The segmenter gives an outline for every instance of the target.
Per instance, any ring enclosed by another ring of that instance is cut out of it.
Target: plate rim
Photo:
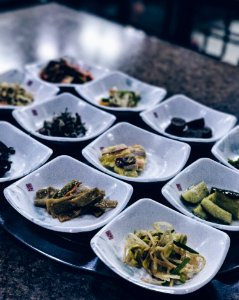
[[[56,86],[55,87],[50,85],[46,82],[43,81],[43,82],[38,79],[33,77],[31,80],[33,80],[37,82],[42,86],[44,87],[48,87],[52,89],[52,93],[41,101],[41,104],[52,97],[54,97],[60,92],[60,88]],[[3,110],[16,110],[20,109],[24,107],[31,107],[34,105],[40,103],[34,103],[34,100],[33,102],[28,104],[28,105],[23,106],[11,105],[0,105],[0,111]],[[0,76],[13,72],[19,73],[23,75],[24,79],[31,76],[26,70],[22,69],[13,68],[1,73]]]

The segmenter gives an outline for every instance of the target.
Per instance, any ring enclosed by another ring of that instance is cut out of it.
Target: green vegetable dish
[[[204,181],[190,187],[181,194],[181,197],[184,202],[190,205],[195,205],[192,211],[196,216],[204,220],[212,221],[230,225],[233,219],[239,220],[239,193],[214,187],[209,190]]]
[[[138,230],[133,233],[130,233],[126,241],[124,251],[123,259],[124,263],[137,268],[144,268],[151,277],[146,276],[142,278],[143,281],[159,285],[171,286],[184,283],[198,273],[204,268],[206,262],[205,258],[196,251],[188,246],[187,245],[187,235],[180,233],[176,233],[172,225],[166,222],[157,222],[153,224],[153,230]]]
[[[104,106],[117,107],[136,107],[140,99],[141,98],[139,94],[133,91],[123,90],[118,90],[117,88],[113,88],[109,90],[109,98],[103,98],[100,100],[100,104]]]

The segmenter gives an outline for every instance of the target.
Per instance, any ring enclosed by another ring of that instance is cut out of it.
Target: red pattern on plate
[[[155,118],[158,118],[158,116],[157,112],[155,112],[153,113]]]
[[[109,229],[107,232],[106,230],[106,235],[110,241],[111,240],[114,238],[112,233]]]
[[[34,190],[32,185],[33,184],[29,183],[27,184],[26,185],[27,189],[29,192]]]
[[[39,115],[38,114],[37,110],[33,109],[32,110],[32,114],[35,116]]]
[[[181,184],[176,184],[177,189],[180,191],[182,191],[182,189]]]

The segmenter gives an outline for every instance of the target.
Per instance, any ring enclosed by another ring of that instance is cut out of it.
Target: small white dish
[[[221,139],[217,142],[215,144],[212,148],[212,154],[221,162],[225,165],[237,171],[239,171],[239,170],[232,165],[228,162],[228,158],[234,160],[239,158],[239,125],[234,128],[227,134]]]
[[[12,161],[11,167],[9,171],[5,173],[4,177],[0,177],[0,183],[16,179],[25,175],[33,171],[46,162],[51,155],[53,151],[48,147],[42,144],[9,123],[4,121],[0,121],[0,141],[4,143],[8,147],[13,147],[15,150],[15,154],[9,156],[9,161]]]
[[[132,194],[133,190],[132,186],[128,184],[104,174],[94,169],[71,157],[63,155],[56,158],[46,164],[37,170],[4,189],[4,195],[9,203],[23,216],[34,223],[45,228],[55,231],[73,233],[88,231],[94,230],[104,225],[116,216],[127,204]],[[96,187],[105,190],[107,198],[118,201],[118,204],[116,208],[106,211],[103,215],[98,218],[92,215],[88,214],[83,215],[62,223],[58,219],[54,219],[48,214],[44,208],[34,206],[34,197],[37,190],[51,186],[57,188],[61,188],[72,179],[79,180],[85,185],[91,187]]]
[[[204,143],[215,142],[226,134],[231,128],[235,126],[237,119],[236,117],[230,114],[224,113],[208,107],[193,100],[183,95],[175,95],[157,106],[153,108],[141,113],[140,115],[143,120],[147,124],[156,131],[165,136],[182,141],[191,142],[197,142]],[[212,138],[201,138],[181,137],[167,133],[165,130],[168,126],[174,117],[183,119],[187,122],[200,118],[204,118],[206,126],[211,128],[212,132]]]
[[[235,171],[224,166],[223,165],[208,158],[201,158],[196,161],[190,165],[182,171],[176,176],[163,186],[162,191],[163,196],[177,209],[184,214],[198,220],[199,221],[217,228],[222,230],[233,231],[239,231],[239,220],[233,220],[231,225],[226,225],[204,220],[196,216],[192,213],[192,209],[196,206],[190,206],[183,202],[180,198],[182,192],[191,186],[197,184],[202,181],[204,181],[209,189],[209,190],[213,187],[239,192],[239,174]]]
[[[166,90],[162,88],[145,83],[127,75],[121,72],[115,71],[116,72],[111,72],[103,77],[93,82],[90,82],[86,84],[81,86],[77,86],[76,90],[82,97],[92,104],[103,109],[118,112],[138,112],[144,110],[153,106],[160,102],[164,98],[166,94]],[[120,90],[128,90],[136,92],[140,94],[141,98],[138,103],[137,107],[116,107],[104,106],[100,104],[100,99],[109,97],[109,90],[114,87]]]
[[[70,56],[64,56],[60,57],[66,59],[69,63],[81,68],[84,71],[89,71],[93,77],[92,81],[97,79],[103,76],[109,72],[109,70],[105,68],[91,64],[87,62],[80,60]],[[53,86],[62,87],[76,87],[79,85],[83,85],[86,83],[82,84],[62,83],[54,83],[43,80],[39,75],[43,68],[48,64],[50,60],[49,61],[39,62],[28,64],[25,66],[26,70],[30,73],[36,78],[43,82],[47,82],[49,84]],[[60,58],[55,59],[57,60]]]
[[[187,217],[157,202],[150,199],[141,199],[122,212],[113,220],[99,231],[91,240],[91,247],[99,258],[113,271],[125,279],[141,287],[159,292],[173,294],[186,294],[197,290],[206,284],[216,275],[225,259],[229,248],[230,242],[229,236],[225,233]],[[187,245],[200,253],[206,259],[206,263],[203,269],[184,284],[172,286],[161,286],[145,282],[141,278],[148,274],[144,270],[128,266],[122,262],[123,252],[125,241],[129,233],[138,230],[144,230],[152,229],[152,224],[158,221],[165,221],[171,223],[176,231],[187,235],[188,239]]]
[[[140,182],[144,182],[165,181],[174,176],[183,168],[188,159],[191,148],[188,144],[176,141],[154,134],[128,123],[123,122],[117,124],[108,130],[99,137],[93,141],[82,150],[83,155],[89,162],[102,171],[118,178],[129,181]],[[120,144],[125,144],[128,146],[139,144],[143,146],[146,152],[146,157],[147,161],[144,169],[138,177],[129,177],[120,175],[106,168],[100,163],[99,159],[101,155],[101,151],[102,147],[114,146]]]
[[[39,104],[29,107],[25,107],[18,110],[14,110],[12,114],[18,123],[27,131],[33,135],[39,138],[46,140],[60,142],[79,142],[91,139],[95,137],[103,132],[111,126],[116,119],[116,117],[111,114],[98,109],[82,100],[68,93],[65,93],[48,100],[43,103]],[[87,130],[85,135],[81,137],[59,137],[43,135],[37,131],[42,127],[45,120],[52,121],[53,117],[60,114],[65,112],[66,107],[69,113],[70,111],[74,117],[76,112],[79,114],[83,123]]]
[[[29,106],[33,105],[37,103],[41,103],[57,94],[59,92],[59,88],[52,86],[45,82],[41,82],[32,76],[23,71],[17,70],[11,70],[0,74],[0,82],[12,83],[19,84],[28,92],[29,92],[33,95],[34,99],[32,103],[26,106]],[[6,105],[1,105],[1,101],[0,104],[0,110],[19,109],[24,106]]]

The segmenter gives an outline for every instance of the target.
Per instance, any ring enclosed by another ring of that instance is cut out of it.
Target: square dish
[[[91,64],[73,57],[67,55],[62,57],[61,58],[66,59],[67,62],[77,67],[78,67],[84,71],[90,72],[90,73],[93,77],[93,81],[103,76],[109,72],[109,70],[105,68]],[[32,63],[33,64],[28,64],[25,66],[26,70],[36,78],[43,82],[47,82],[49,84],[53,86],[64,87],[75,87],[79,85],[80,84],[66,83],[54,83],[43,80],[40,76],[40,73],[43,68],[48,64],[50,60],[49,61]],[[60,58],[56,58],[56,60],[59,60]]]
[[[0,82],[12,83],[21,85],[26,91],[31,93],[33,97],[33,101],[32,103],[27,105],[28,106],[45,101],[46,99],[50,98],[55,95],[59,92],[59,88],[57,87],[52,86],[45,82],[42,82],[30,75],[26,72],[18,70],[10,70],[1,74],[0,75]],[[24,106],[8,105],[4,105],[0,103],[0,108],[1,110],[18,109]]]
[[[194,142],[207,143],[216,141],[222,137],[236,124],[237,118],[232,115],[215,110],[197,102],[183,95],[175,95],[157,106],[153,108],[141,113],[140,115],[144,122],[156,131],[168,137],[182,141],[190,142]],[[198,119],[204,118],[205,122],[205,126],[209,127],[212,131],[212,137],[204,138],[189,137],[181,136],[177,136],[173,134],[165,132],[165,130],[169,125],[172,118],[179,118],[183,119],[187,122]]]
[[[16,179],[25,175],[33,171],[46,162],[51,155],[53,151],[48,147],[42,144],[9,123],[4,121],[0,121],[0,141],[8,147],[13,147],[15,150],[15,154],[9,156],[9,161],[12,161],[11,167],[9,171],[7,171],[3,177],[0,177],[0,183]]]
[[[201,158],[196,161],[190,165],[182,171],[176,176],[163,186],[162,191],[163,196],[177,209],[184,214],[206,224],[213,226],[222,230],[233,231],[239,231],[239,220],[233,220],[231,224],[223,224],[212,221],[202,219],[193,214],[192,210],[195,206],[190,205],[181,200],[181,196],[182,192],[192,186],[204,181],[207,186],[209,190],[213,187],[232,191],[239,192],[239,174],[235,171],[226,167],[219,163],[207,158]]]
[[[235,160],[239,159],[239,126],[237,126],[234,128],[214,145],[211,150],[214,156],[221,162],[225,165],[237,171],[239,171],[238,169],[228,162],[228,159]]]
[[[179,294],[186,294],[197,290],[209,282],[216,274],[219,270],[227,254],[229,248],[230,242],[229,236],[225,233],[187,217],[157,202],[150,199],[141,199],[122,212],[113,220],[99,231],[91,240],[91,247],[99,258],[113,271],[123,278],[139,286],[162,293]],[[145,230],[152,229],[152,224],[158,221],[163,221],[171,223],[176,231],[187,235],[188,239],[187,245],[200,253],[205,258],[206,263],[203,269],[189,280],[182,284],[171,286],[161,286],[143,281],[142,278],[147,274],[144,270],[132,267],[127,265],[122,262],[124,244],[128,234],[138,230]]]
[[[111,114],[98,109],[82,100],[68,93],[63,93],[43,103],[29,107],[26,107],[18,110],[14,110],[12,114],[18,123],[26,130],[33,135],[39,138],[51,141],[62,142],[79,142],[91,139],[100,134],[110,127],[117,118]],[[38,130],[42,127],[45,120],[52,121],[53,117],[65,112],[66,108],[69,113],[75,118],[75,113],[78,113],[81,118],[81,121],[84,125],[86,129],[85,135],[81,136],[73,137],[66,137],[50,136],[39,133]]]
[[[103,109],[118,112],[138,112],[144,110],[153,106],[160,102],[164,98],[166,94],[166,90],[162,88],[145,83],[123,73],[118,71],[116,72],[111,72],[103,77],[93,82],[88,83],[83,86],[78,86],[76,89],[79,94],[85,99],[92,104]],[[104,106],[100,104],[100,99],[109,97],[109,90],[115,87],[119,90],[131,91],[139,93],[141,98],[138,103],[136,107],[118,107]]]
[[[176,141],[154,134],[128,123],[121,122],[115,125],[85,147],[82,151],[83,156],[93,165],[102,171],[121,179],[129,181],[140,182],[145,182],[164,181],[176,175],[184,166],[189,156],[191,148],[188,144]],[[123,144],[130,146],[135,144],[139,144],[144,147],[146,154],[146,166],[138,177],[130,177],[118,174],[104,167],[99,160],[102,148],[116,145]]]
[[[4,189],[4,194],[8,202],[22,215],[29,220],[38,225],[51,230],[56,231],[72,233],[94,230],[104,225],[117,215],[127,204],[133,191],[132,186],[128,184],[104,174],[86,165],[79,161],[68,156],[63,155],[56,158],[46,164],[37,170]],[[82,215],[62,223],[57,219],[51,217],[44,208],[34,206],[33,201],[37,190],[51,186],[57,188],[61,188],[66,184],[73,179],[81,181],[85,186],[94,187],[105,190],[106,196],[107,198],[117,200],[118,204],[116,208],[107,211],[98,218],[89,214]]]

